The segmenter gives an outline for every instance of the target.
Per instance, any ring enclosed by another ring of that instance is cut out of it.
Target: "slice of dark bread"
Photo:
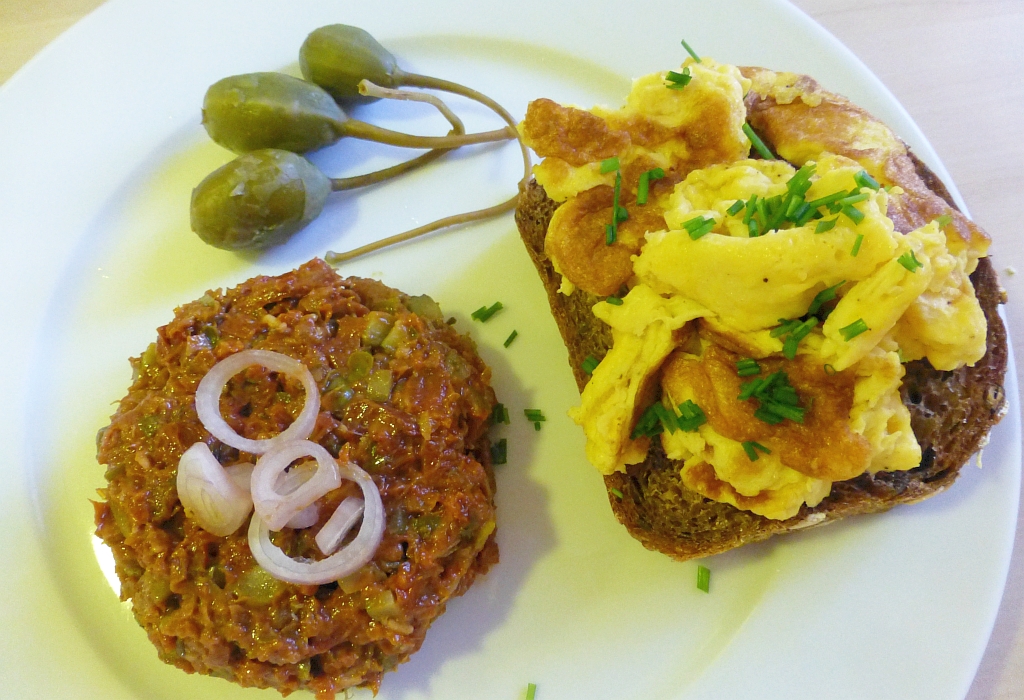
[[[987,353],[976,365],[952,371],[935,371],[926,360],[908,363],[902,390],[903,403],[910,409],[913,430],[924,452],[921,466],[908,471],[880,472],[833,484],[831,493],[815,508],[804,506],[796,516],[779,522],[704,497],[682,485],[678,462],[668,459],[655,439],[645,461],[604,477],[612,510],[629,532],[646,547],[680,560],[707,556],[775,535],[816,525],[851,515],[884,511],[898,504],[915,502],[935,494],[951,485],[970,456],[984,444],[990,428],[1001,418],[1006,408],[1003,381],[1007,360],[1006,330],[996,310],[1005,299],[989,259],[982,258],[971,278],[988,322]],[[544,240],[551,217],[558,206],[534,180],[522,189],[515,217],[521,236],[548,293],[551,309],[565,343],[580,392],[590,377],[580,368],[587,355],[601,359],[611,346],[611,330],[590,311],[600,298],[577,289],[569,297],[558,292],[561,280],[544,251]],[[955,208],[947,190],[922,162],[911,156],[920,176],[930,189]]]

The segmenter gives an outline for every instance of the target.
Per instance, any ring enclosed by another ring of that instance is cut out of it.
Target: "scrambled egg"
[[[803,76],[687,59],[681,70],[691,77],[681,90],[662,72],[636,80],[623,108],[582,110],[540,100],[531,105],[521,129],[527,143],[545,158],[533,171],[552,199],[563,202],[549,226],[545,249],[563,280],[562,292],[614,297],[593,306],[594,315],[612,327],[613,345],[595,370],[571,416],[587,434],[587,458],[605,475],[645,459],[653,439],[680,465],[683,484],[705,496],[775,519],[787,519],[827,498],[833,482],[883,470],[906,470],[920,465],[921,452],[899,393],[905,361],[925,358],[940,370],[976,363],[985,353],[986,323],[968,276],[989,244],[983,233],[943,206],[908,166],[906,147],[884,124]],[[660,401],[661,415],[679,416],[684,405],[698,407],[704,422],[688,429],[640,430],[645,412]],[[751,144],[742,126],[749,118],[787,161],[749,159]],[[741,396],[752,381],[777,377],[775,394]],[[773,418],[772,395],[787,405]],[[640,202],[641,179],[647,181],[647,202]],[[608,231],[614,216],[620,237]]]

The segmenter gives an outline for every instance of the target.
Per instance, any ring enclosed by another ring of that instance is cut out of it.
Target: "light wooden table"
[[[1019,367],[1024,359],[1024,247],[1013,240],[1024,216],[1024,34],[1024,0],[794,0],[796,4],[839,38],[881,78],[926,134],[950,172],[976,220],[993,236],[996,267],[1011,298],[1006,308]],[[1024,533],[1023,519],[1018,521],[1018,535],[1010,574],[996,626],[967,700],[1017,700],[1024,697]],[[0,84],[60,33],[97,6],[103,0],[0,0]]]

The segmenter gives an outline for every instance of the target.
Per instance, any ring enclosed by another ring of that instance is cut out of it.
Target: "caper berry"
[[[276,148],[302,153],[331,144],[341,138],[347,117],[330,95],[315,84],[282,73],[263,72],[231,76],[215,83],[207,90],[203,105],[203,123],[211,138],[219,144],[237,153],[245,153],[264,148]]]
[[[307,80],[319,85],[340,101],[368,101],[359,94],[358,83],[364,79],[383,87],[397,87],[400,73],[395,57],[382,46],[366,31],[356,27],[340,24],[335,24],[319,28],[310,33],[300,48],[299,58],[300,70]]]
[[[306,159],[291,152],[277,149],[264,149],[242,155],[210,174],[193,190],[191,204],[191,223],[193,231],[208,244],[227,250],[261,249],[282,243],[310,222],[320,213],[331,190],[331,181]]]

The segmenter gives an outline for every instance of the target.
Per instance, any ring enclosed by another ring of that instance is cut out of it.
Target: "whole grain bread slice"
[[[681,560],[711,555],[776,535],[821,524],[847,516],[888,510],[898,504],[920,501],[949,487],[970,457],[984,444],[990,429],[1006,411],[1003,383],[1007,360],[1006,330],[996,310],[1005,299],[989,259],[983,257],[971,278],[988,322],[987,353],[976,365],[951,371],[937,371],[925,360],[908,363],[901,393],[912,419],[912,427],[924,453],[920,467],[907,471],[868,474],[834,484],[830,495],[814,508],[804,506],[796,516],[786,520],[773,520],[708,499],[682,485],[679,463],[667,458],[656,439],[644,462],[604,477],[612,511],[633,537],[648,548]],[[551,309],[568,351],[571,368],[581,393],[589,378],[581,365],[589,355],[601,359],[611,346],[611,330],[593,315],[591,308],[600,298],[577,289],[569,296],[559,293],[561,279],[543,250],[549,220],[558,206],[534,180],[523,187],[515,216],[519,231],[547,292]],[[955,207],[945,186],[923,163],[911,154],[917,173],[931,190]]]

